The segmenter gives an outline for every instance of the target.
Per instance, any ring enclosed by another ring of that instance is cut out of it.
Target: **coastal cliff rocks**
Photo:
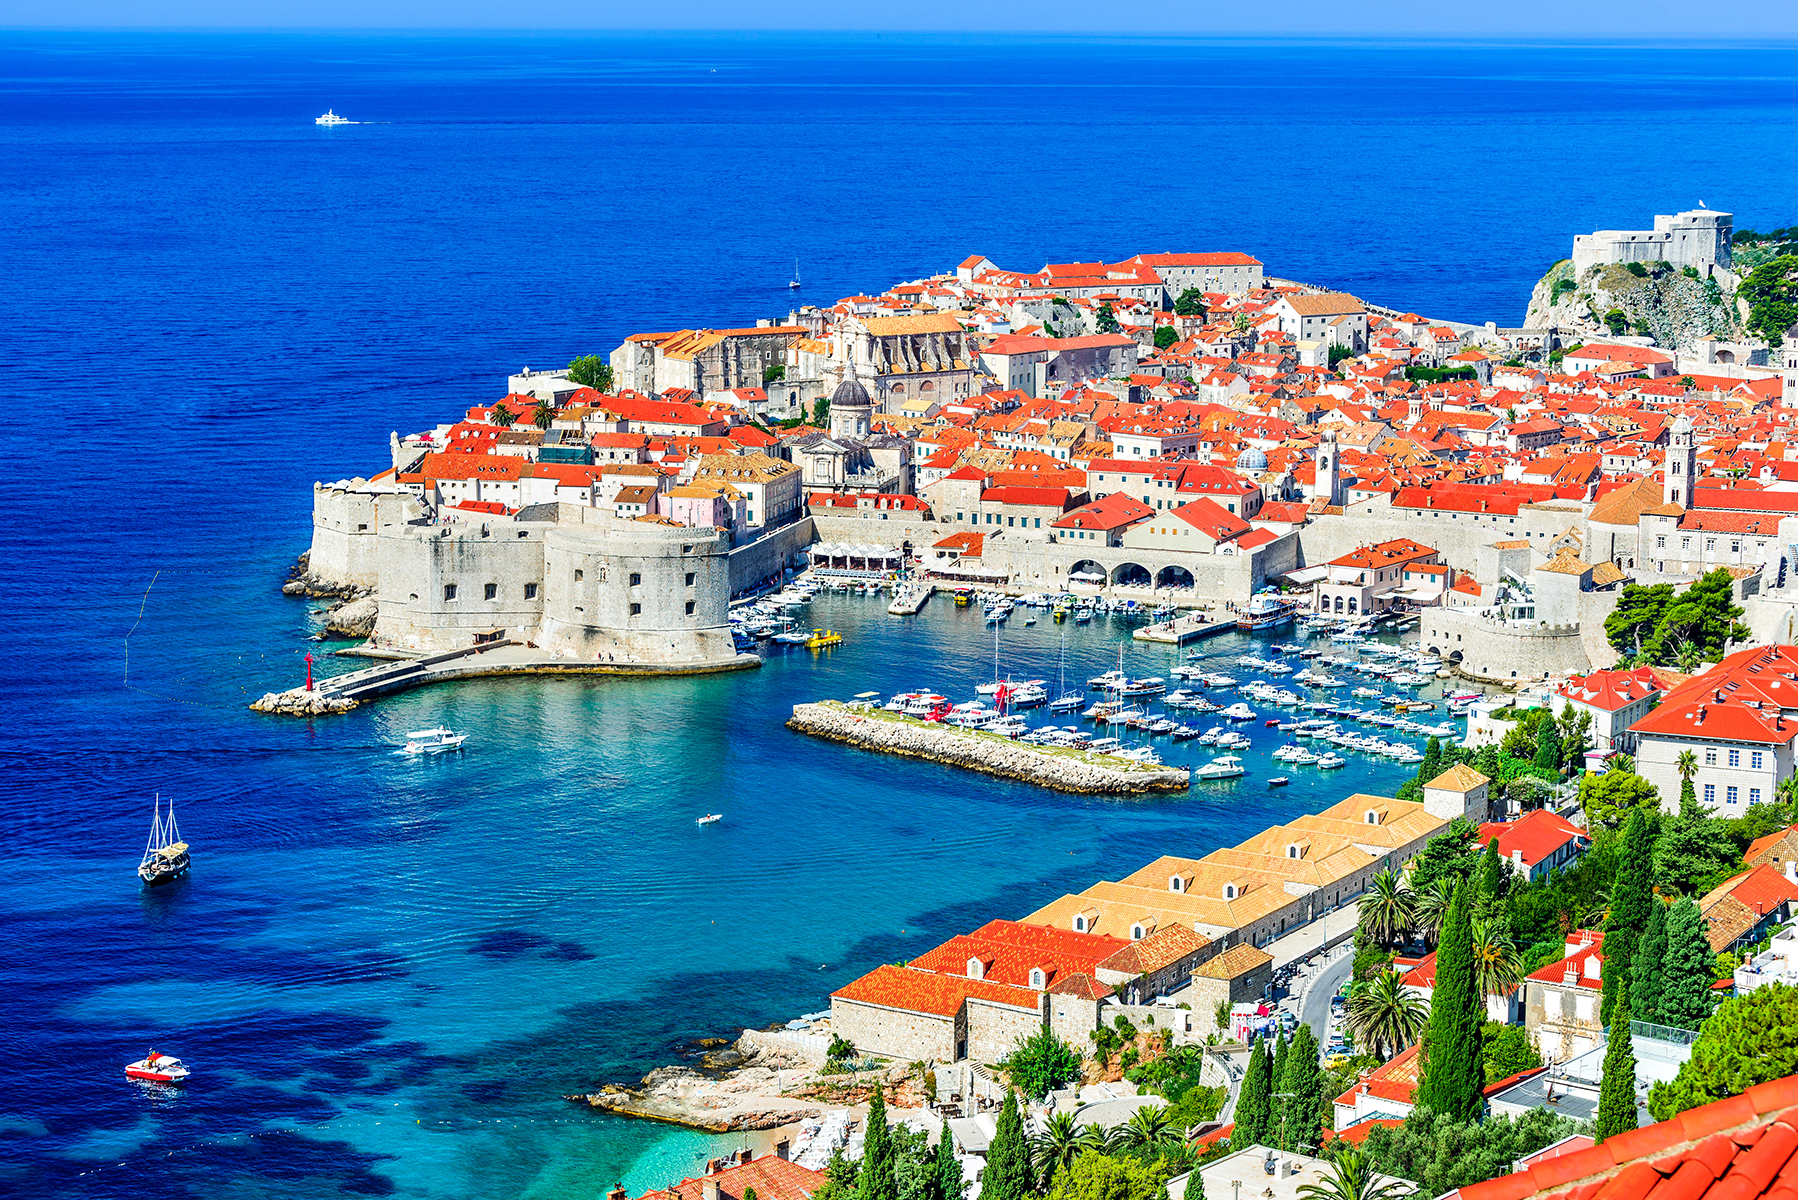
[[[1680,353],[1692,353],[1697,338],[1710,333],[1731,342],[1744,336],[1739,312],[1727,295],[1665,263],[1640,263],[1645,273],[1639,276],[1621,264],[1595,266],[1576,276],[1571,260],[1563,260],[1552,267],[1534,287],[1523,324],[1528,328],[1558,327],[1596,340],[1617,333],[1606,322],[1610,313],[1621,313],[1624,334],[1652,336],[1658,346]]]
[[[322,598],[353,599],[371,595],[373,589],[366,586],[322,578],[312,573],[310,566],[310,550],[301,553],[281,589],[284,595]]]
[[[300,716],[329,715],[348,711],[358,706],[358,701],[329,697],[315,690],[293,689],[288,691],[268,693],[248,706],[255,711],[279,715]]]
[[[327,614],[325,627],[328,633],[345,638],[366,639],[372,636],[379,613],[378,603],[373,597],[361,597],[336,606]]]
[[[788,728],[867,749],[916,757],[1064,791],[1085,794],[1132,794],[1186,790],[1190,774],[1185,768],[1141,765],[1112,757],[1034,747],[998,737],[910,719],[872,709],[858,710],[834,701],[796,705]]]

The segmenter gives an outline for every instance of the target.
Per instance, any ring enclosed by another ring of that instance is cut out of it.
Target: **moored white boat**
[[[1246,773],[1240,757],[1233,755],[1223,755],[1200,767],[1193,770],[1193,778],[1204,780],[1219,780],[1244,776]]]
[[[445,727],[440,726],[433,729],[409,732],[401,752],[410,755],[428,754],[460,749],[469,735],[456,733]]]
[[[192,1072],[178,1059],[159,1053],[152,1048],[144,1059],[124,1066],[126,1078],[149,1082],[169,1084],[184,1082]]]

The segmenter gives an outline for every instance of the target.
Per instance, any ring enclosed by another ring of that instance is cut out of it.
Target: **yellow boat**
[[[804,643],[808,649],[819,649],[837,645],[843,642],[842,636],[830,630],[813,629],[811,637]]]

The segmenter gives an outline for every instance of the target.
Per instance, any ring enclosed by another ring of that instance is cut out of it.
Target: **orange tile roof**
[[[721,1200],[740,1200],[748,1190],[753,1189],[758,1200],[807,1200],[827,1179],[826,1173],[808,1169],[770,1153],[758,1159],[726,1167],[702,1177],[685,1179],[670,1188],[647,1192],[638,1200],[702,1200],[705,1182],[717,1183]]]
[[[884,965],[832,993],[832,998],[943,1017],[953,1017],[970,998],[1032,1010],[1039,1008],[1039,993],[1028,989],[904,967]]]

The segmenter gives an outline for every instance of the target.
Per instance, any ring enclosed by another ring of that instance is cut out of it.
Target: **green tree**
[[[1411,864],[1410,885],[1419,902],[1437,878],[1447,875],[1462,879],[1470,876],[1477,866],[1480,848],[1474,845],[1478,829],[1465,819],[1457,817],[1444,832],[1433,836]]]
[[[1388,945],[1398,942],[1411,930],[1414,914],[1414,898],[1401,873],[1388,867],[1377,873],[1357,904],[1359,925],[1377,942]]]
[[[1338,1151],[1318,1182],[1307,1184],[1298,1189],[1298,1195],[1308,1200],[1398,1200],[1409,1195],[1411,1190],[1389,1180],[1378,1180],[1362,1149],[1349,1146]]]
[[[856,1191],[862,1160],[849,1160],[839,1148],[833,1152],[825,1168],[826,1180],[814,1194],[812,1200],[856,1200]]]
[[[1118,332],[1120,327],[1111,304],[1107,302],[1101,304],[1096,311],[1095,329],[1100,334],[1114,334]]]
[[[1652,636],[1673,597],[1674,584],[1659,584],[1648,586],[1625,584],[1617,606],[1606,619],[1604,625],[1607,641],[1620,652],[1640,655],[1644,642]]]
[[[968,1185],[959,1162],[954,1152],[954,1140],[946,1117],[942,1125],[936,1156],[937,1184],[935,1190],[938,1200],[964,1200]]]
[[[1635,1080],[1636,1065],[1630,1032],[1629,982],[1626,978],[1616,986],[1613,1004],[1613,1019],[1609,1027],[1608,1042],[1602,1068],[1599,1102],[1595,1120],[1594,1138],[1598,1142],[1635,1128],[1639,1124]]]
[[[1115,1157],[1088,1149],[1080,1155],[1069,1170],[1062,1173],[1049,1195],[1049,1200],[1156,1200],[1164,1195],[1168,1173],[1157,1163],[1147,1163],[1133,1157]],[[1016,1200],[1011,1196],[989,1197],[992,1169],[990,1158],[982,1184],[982,1200]]]
[[[1698,807],[1694,798],[1691,804],[1682,803],[1682,813],[1665,820],[1663,830],[1654,845],[1654,871],[1656,882],[1663,889],[1691,895],[1721,872],[1727,873],[1739,864],[1744,847],[1737,845],[1730,835],[1727,821],[1707,815]]]
[[[1239,1092],[1231,1141],[1233,1145],[1270,1144],[1270,1121],[1272,1113],[1272,1061],[1264,1038],[1258,1038],[1255,1043]]]
[[[987,1200],[1026,1200],[1034,1190],[1033,1170],[1030,1159],[1030,1149],[1023,1128],[1016,1092],[1008,1089],[988,1152],[986,1169],[982,1179],[982,1196]]]
[[[519,415],[511,411],[503,402],[498,402],[489,414],[491,423],[503,429],[510,429],[515,423]]]
[[[1665,946],[1662,968],[1664,980],[1658,1006],[1658,1024],[1697,1031],[1711,1014],[1710,966],[1712,953],[1706,934],[1706,923],[1694,901],[1688,897],[1675,904],[1665,917]]]
[[[1581,777],[1579,791],[1589,827],[1595,830],[1601,828],[1615,829],[1622,825],[1632,811],[1658,809],[1660,797],[1652,783],[1635,774],[1614,768],[1601,774],[1589,772]]]
[[[1384,970],[1351,989],[1347,1010],[1347,1022],[1357,1046],[1384,1061],[1413,1044],[1423,1030],[1427,1011],[1424,1001],[1413,990],[1403,986],[1403,976],[1396,971]]]
[[[1137,1109],[1130,1118],[1115,1129],[1112,1143],[1123,1148],[1150,1148],[1179,1142],[1181,1131],[1175,1129],[1166,1106],[1145,1106]]]
[[[864,1148],[859,1186],[859,1200],[898,1200],[895,1172],[895,1152],[887,1121],[882,1087],[878,1080],[874,1086],[865,1125]]]
[[[1420,1185],[1419,1196],[1432,1196],[1511,1173],[1514,1162],[1580,1130],[1579,1124],[1546,1108],[1534,1109],[1518,1117],[1492,1116],[1482,1122],[1458,1122],[1420,1107],[1396,1127],[1373,1125],[1363,1145],[1374,1170],[1414,1181]]]
[[[553,422],[557,412],[547,400],[539,400],[533,412],[532,421],[537,428],[547,431]]]
[[[1688,642],[1697,647],[1703,659],[1714,662],[1721,659],[1729,641],[1744,641],[1751,635],[1739,620],[1744,611],[1733,599],[1734,582],[1727,569],[1720,568],[1701,577],[1673,599],[1659,621],[1651,638],[1644,642],[1642,655],[1647,661],[1666,664],[1674,660],[1682,643]]]
[[[1540,720],[1537,725],[1537,739],[1533,765],[1546,770],[1557,770],[1561,762],[1561,746],[1554,720]]]
[[[1205,316],[1207,311],[1204,304],[1204,294],[1201,288],[1193,287],[1183,290],[1175,302],[1174,311],[1178,316]]]
[[[1077,1126],[1074,1113],[1062,1111],[1051,1115],[1038,1135],[1031,1140],[1032,1162],[1039,1184],[1039,1190],[1046,1190],[1053,1185],[1058,1174],[1069,1169],[1084,1150],[1104,1149],[1105,1135],[1097,1125]]]
[[[613,371],[605,359],[598,355],[578,356],[570,362],[567,373],[568,380],[580,386],[593,388],[603,393],[611,390],[614,380]]]
[[[1543,1065],[1541,1058],[1522,1027],[1486,1020],[1481,1026],[1482,1061],[1485,1084],[1489,1085]]]
[[[1154,345],[1157,350],[1164,350],[1180,341],[1179,332],[1171,326],[1162,325],[1156,328],[1154,335]]]
[[[1651,904],[1648,924],[1637,945],[1630,978],[1633,1017],[1637,1020],[1662,1025],[1661,1004],[1665,981],[1664,966],[1666,946],[1666,904],[1657,899]]]
[[[1798,988],[1782,984],[1767,984],[1743,996],[1725,1000],[1703,1026],[1693,1044],[1691,1057],[1671,1082],[1654,1084],[1649,1094],[1649,1110],[1656,1120],[1666,1120],[1691,1108],[1739,1094],[1756,1084],[1798,1073]]]
[[[1006,1072],[1010,1082],[1032,1100],[1037,1100],[1079,1078],[1081,1069],[1079,1055],[1046,1027],[1029,1036],[1018,1039],[1011,1054],[997,1065]]]
[[[1285,1090],[1285,1077],[1290,1057],[1290,1040],[1277,1033],[1273,1036],[1275,1048],[1270,1069],[1270,1111],[1268,1125],[1268,1136],[1277,1148],[1287,1149],[1284,1132],[1286,1121],[1286,1101],[1278,1095]]]
[[[1785,330],[1798,323],[1798,255],[1783,254],[1759,265],[1743,279],[1736,291],[1737,300],[1747,300],[1750,307],[1747,327],[1770,345],[1777,347],[1781,341]]]
[[[820,397],[813,403],[811,422],[813,426],[820,428],[827,428],[829,423],[830,401],[828,397]]]
[[[1523,977],[1521,954],[1510,934],[1502,913],[1495,913],[1489,917],[1475,917],[1472,923],[1471,951],[1477,992],[1482,997],[1498,997],[1508,995],[1519,986]]]
[[[764,385],[784,379],[785,367],[777,364],[764,368],[762,375],[762,380]]]
[[[1504,910],[1504,900],[1508,887],[1508,875],[1498,850],[1498,839],[1492,838],[1488,842],[1482,856],[1478,877],[1478,890],[1476,894],[1475,918],[1494,921],[1500,918]]]
[[[1423,761],[1419,766],[1417,774],[1420,782],[1426,784],[1434,780],[1441,772],[1441,745],[1438,737],[1432,736],[1427,740]]]
[[[1470,1120],[1478,1115],[1482,1102],[1483,1070],[1479,1029],[1485,1004],[1477,986],[1473,956],[1471,883],[1456,883],[1453,898],[1444,921],[1437,956],[1435,984],[1431,999],[1429,1020],[1425,1029],[1416,1102],[1459,1120]]]
[[[1417,931],[1427,942],[1439,941],[1442,925],[1446,917],[1457,885],[1461,880],[1454,875],[1446,874],[1437,878],[1419,894],[1416,905],[1414,924]]]
[[[1310,1025],[1301,1022],[1294,1034],[1280,1090],[1291,1094],[1286,1103],[1286,1127],[1284,1135],[1289,1149],[1314,1154],[1325,1129],[1331,1125],[1333,1113],[1319,1046]]]
[[[894,1161],[894,1179],[898,1200],[944,1200],[939,1194],[935,1153],[929,1145],[928,1133],[903,1124],[890,1127]]]
[[[1616,878],[1612,888],[1610,913],[1605,928],[1604,954],[1605,964],[1601,1018],[1602,1024],[1611,1025],[1617,987],[1628,982],[1636,940],[1647,925],[1653,901],[1653,836],[1648,816],[1639,808],[1630,813],[1624,829]]]

